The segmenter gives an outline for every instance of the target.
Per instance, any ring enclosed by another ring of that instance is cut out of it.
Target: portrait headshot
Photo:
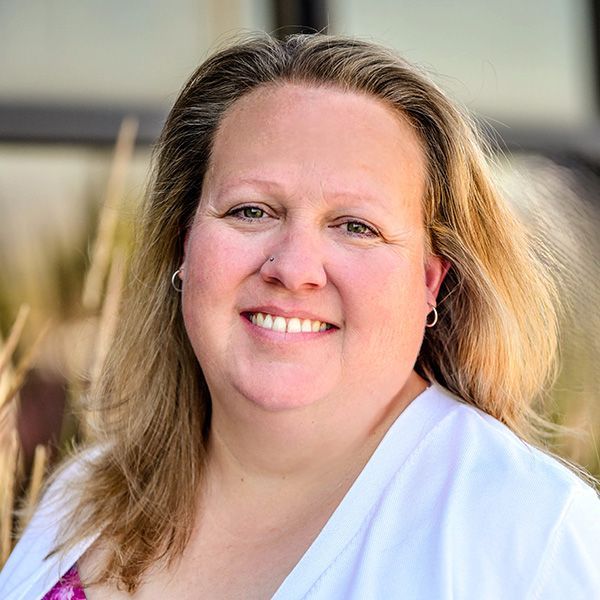
[[[591,399],[593,374],[566,380],[572,365],[587,358],[570,359],[568,325],[580,306],[566,294],[591,268],[592,241],[576,261],[567,249],[583,240],[574,235],[561,245],[554,203],[514,202],[515,188],[525,199],[527,168],[552,192],[548,153],[512,160],[514,137],[504,142],[430,71],[384,39],[341,31],[282,29],[238,32],[214,45],[186,79],[152,144],[150,172],[142,201],[123,209],[131,226],[127,258],[102,258],[98,242],[87,277],[105,259],[106,301],[87,305],[86,324],[95,314],[100,332],[88,348],[87,374],[79,379],[76,434],[55,457],[29,506],[16,484],[11,540],[0,576],[0,596],[8,600],[205,598],[210,599],[586,599],[600,596],[600,504],[594,463],[559,444],[579,422],[560,419],[560,389],[583,388]],[[24,384],[21,410],[15,398],[21,382],[5,400],[5,422],[23,423],[28,386]],[[595,339],[595,281],[585,302],[585,335]],[[116,203],[99,216],[99,237],[112,226],[118,241]],[[49,332],[38,353],[52,352],[58,338]],[[120,281],[117,294],[110,295],[111,281]],[[598,356],[590,348],[575,356]]]

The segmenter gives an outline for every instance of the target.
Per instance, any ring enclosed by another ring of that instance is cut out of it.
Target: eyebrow
[[[217,196],[238,189],[251,188],[262,190],[277,195],[288,195],[289,193],[285,185],[275,180],[258,177],[237,177],[232,180],[223,182],[216,186]],[[325,197],[333,199],[349,199],[359,203],[365,203],[375,205],[380,205],[381,201],[386,199],[384,195],[365,188],[364,190],[339,189],[332,193],[324,194]]]

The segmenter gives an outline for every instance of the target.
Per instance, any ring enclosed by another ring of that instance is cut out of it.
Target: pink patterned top
[[[86,596],[80,580],[76,564],[75,564],[64,574],[50,591],[44,596],[42,600],[86,600]]]

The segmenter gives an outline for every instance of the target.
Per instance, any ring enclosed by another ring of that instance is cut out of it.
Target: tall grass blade
[[[91,263],[89,268],[84,286],[82,301],[84,307],[90,310],[99,308],[101,301],[104,282],[109,268],[111,252],[119,219],[119,210],[122,200],[126,177],[133,153],[138,126],[138,120],[132,117],[128,117],[123,120],[118,136],[110,174],[104,201],[100,214],[97,235],[92,253]]]

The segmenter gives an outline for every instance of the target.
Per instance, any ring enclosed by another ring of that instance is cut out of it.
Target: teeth
[[[287,319],[281,316],[273,316],[269,314],[259,313],[251,313],[250,319],[253,324],[266,329],[270,329],[274,331],[285,333],[308,333],[313,332],[313,333],[325,331],[332,327],[325,322],[316,321],[294,317]]]
[[[287,327],[287,332],[290,333],[298,333],[302,331],[302,327],[300,319],[296,318],[291,318],[288,320]]]
[[[286,330],[286,319],[280,316],[276,316],[273,321],[272,329],[275,331],[281,332],[285,332]]]

